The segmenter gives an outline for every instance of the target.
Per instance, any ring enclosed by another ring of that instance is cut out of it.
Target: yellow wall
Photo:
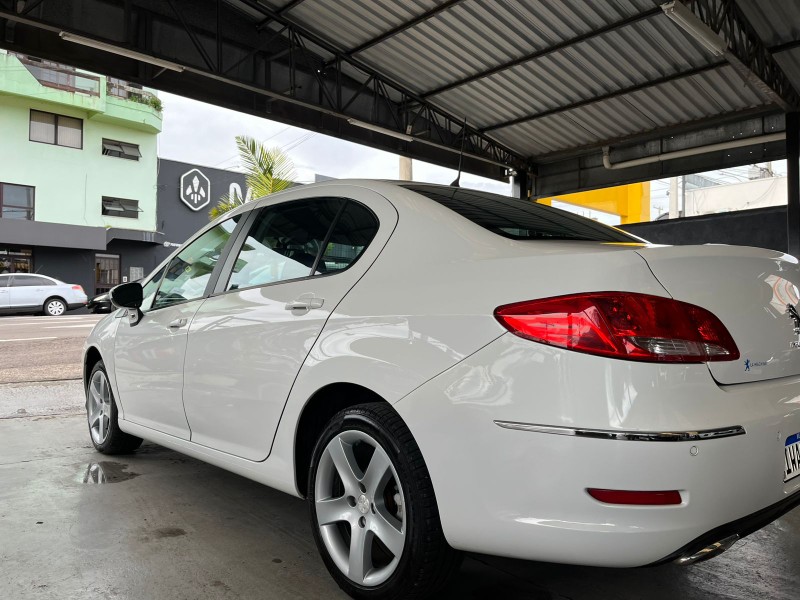
[[[650,221],[650,182],[639,183],[612,187],[589,191],[537,199],[539,203],[550,205],[553,200],[607,213],[621,216],[621,224],[644,222]]]

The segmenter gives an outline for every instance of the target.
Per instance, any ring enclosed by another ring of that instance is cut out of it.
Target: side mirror
[[[111,289],[109,293],[109,298],[112,304],[119,308],[124,308],[139,309],[143,302],[143,289],[140,283],[136,282],[132,282],[119,285]]]
[[[139,282],[132,282],[115,286],[109,293],[109,299],[115,307],[128,309],[128,318],[130,326],[134,326],[138,324],[143,315],[140,309],[143,302],[143,288]]]

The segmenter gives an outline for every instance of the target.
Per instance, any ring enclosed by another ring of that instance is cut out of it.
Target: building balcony
[[[84,72],[69,66],[12,53],[0,53],[0,94],[24,97],[55,104],[65,105],[87,111],[91,119],[116,123],[150,132],[160,132],[162,123],[162,108],[160,99],[151,91],[124,81]],[[49,88],[44,94],[42,87]]]

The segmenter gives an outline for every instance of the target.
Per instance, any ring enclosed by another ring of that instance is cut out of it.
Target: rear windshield
[[[579,240],[607,242],[639,243],[643,241],[621,231],[580,216],[544,205],[480,191],[457,188],[411,184],[402,186],[439,203],[480,226],[504,237],[516,240]]]

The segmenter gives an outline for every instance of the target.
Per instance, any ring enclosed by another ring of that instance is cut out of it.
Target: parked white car
[[[86,306],[87,302],[87,297],[81,285],[65,283],[54,278],[38,274],[13,273],[15,274],[0,274],[0,314],[9,313],[43,313],[50,316],[59,316],[68,311]]]
[[[114,288],[111,299],[122,309],[100,321],[87,341],[85,359],[88,422],[94,447],[105,453],[133,451],[144,438],[308,500],[313,530],[323,561],[340,586],[355,598],[421,597],[436,591],[458,567],[460,551],[587,565],[629,567],[675,560],[687,564],[713,556],[800,503],[800,318],[796,311],[800,274],[797,259],[774,251],[729,246],[653,247],[628,234],[550,207],[460,188],[367,181],[338,181],[292,189],[244,206],[205,227],[143,282]]]

